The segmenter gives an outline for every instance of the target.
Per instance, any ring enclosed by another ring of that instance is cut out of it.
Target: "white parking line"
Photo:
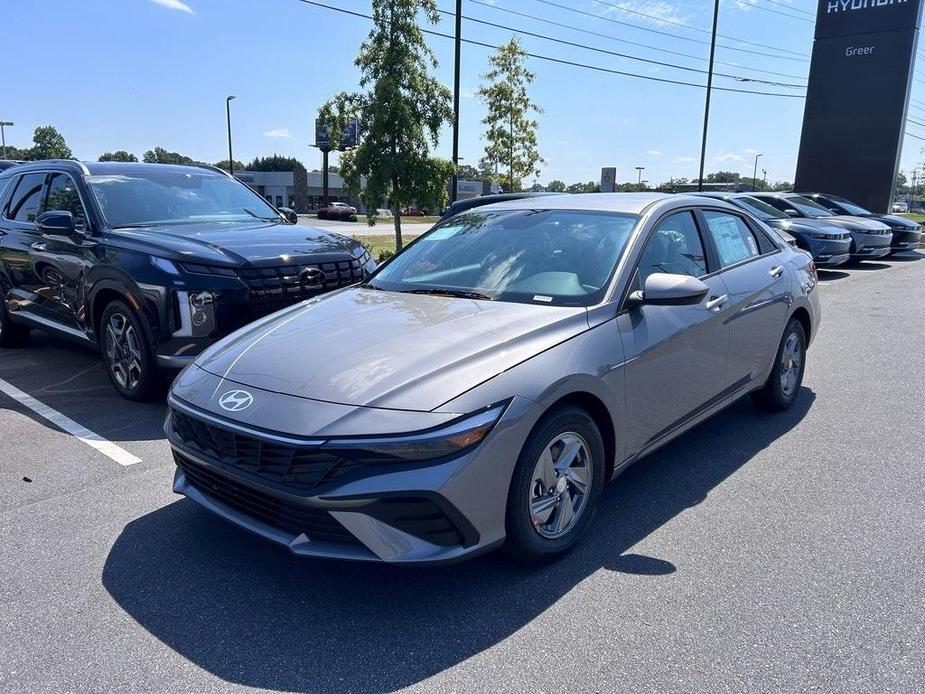
[[[26,407],[64,431],[97,450],[122,466],[128,466],[141,462],[141,459],[133,455],[119,446],[105,439],[5,381],[0,378],[0,391]]]

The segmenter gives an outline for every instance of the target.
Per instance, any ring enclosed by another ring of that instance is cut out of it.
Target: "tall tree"
[[[52,159],[68,159],[73,157],[72,151],[67,145],[63,136],[55,127],[49,125],[37,127],[34,132],[33,139],[34,146],[31,149],[29,158],[33,160]]]
[[[506,169],[507,186],[511,191],[521,190],[522,178],[539,175],[538,165],[546,162],[538,152],[536,132],[538,122],[531,117],[532,113],[542,113],[541,109],[530,99],[527,90],[536,75],[525,67],[526,53],[515,37],[501,47],[490,58],[490,69],[482,78],[488,82],[479,87],[478,94],[487,107],[487,116],[481,121],[486,127],[485,161],[493,166],[499,164]]]
[[[558,179],[555,179],[548,184],[547,183],[546,190],[549,192],[565,192],[567,188],[566,184],[562,181]]]
[[[372,0],[373,28],[360,49],[354,64],[361,70],[360,93],[339,93],[321,108],[319,116],[329,126],[330,142],[340,142],[344,131],[354,118],[358,123],[358,146],[340,157],[341,174],[351,190],[359,191],[359,197],[368,211],[368,223],[375,224],[375,211],[386,198],[392,208],[396,248],[402,248],[401,208],[416,204],[423,208],[442,208],[446,203],[448,182],[453,172],[453,163],[430,154],[438,142],[439,130],[452,119],[451,91],[429,73],[438,65],[435,55],[426,44],[418,19],[419,12],[431,24],[437,24],[440,18],[436,0]],[[360,190],[361,177],[366,177],[366,186]]]
[[[103,162],[113,161],[118,162],[136,162],[138,161],[137,157],[133,154],[123,150],[120,150],[112,152],[105,152],[98,157],[98,161]]]
[[[252,171],[306,171],[305,167],[297,158],[274,154],[274,155],[263,157],[256,157],[248,166],[240,165],[242,170],[246,169]],[[227,160],[216,165],[222,168],[227,168]],[[235,161],[235,168],[238,169],[239,163]]]

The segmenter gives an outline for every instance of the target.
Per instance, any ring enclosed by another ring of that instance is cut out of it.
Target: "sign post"
[[[329,154],[332,149],[343,151],[357,146],[358,138],[358,124],[356,120],[350,122],[342,135],[341,141],[337,147],[332,147],[330,140],[328,125],[316,118],[315,125],[315,146],[322,151],[322,203],[326,208],[329,204]]]
[[[819,0],[815,35],[794,190],[801,192],[820,192],[841,195],[877,212],[889,212],[898,170],[920,22],[922,0]]]

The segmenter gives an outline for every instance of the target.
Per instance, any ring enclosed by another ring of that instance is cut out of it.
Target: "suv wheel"
[[[801,386],[805,368],[806,348],[806,336],[802,325],[797,319],[791,319],[788,323],[780,342],[773,368],[762,390],[753,392],[752,397],[759,405],[772,410],[784,410],[789,408],[795,400]]]
[[[121,301],[114,301],[105,308],[100,325],[100,342],[102,355],[111,381],[119,393],[128,399],[142,401],[151,399],[159,395],[162,388],[163,380],[148,339],[138,316],[128,305]]]
[[[509,493],[506,521],[506,550],[517,559],[531,563],[549,562],[565,554],[577,544],[592,522],[604,483],[605,466],[603,442],[598,428],[591,417],[582,409],[569,406],[555,409],[546,415],[527,440],[518,460]]]
[[[14,324],[7,311],[4,300],[0,296],[0,347],[6,348],[17,347],[21,346],[27,342],[30,334],[30,328]]]

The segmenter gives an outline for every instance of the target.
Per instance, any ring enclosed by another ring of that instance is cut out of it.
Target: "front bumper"
[[[894,253],[917,249],[921,243],[922,231],[898,231],[894,230],[891,245],[891,251]]]
[[[851,258],[855,260],[870,259],[879,258],[888,255],[891,251],[892,234],[868,234],[852,232],[851,254]]]
[[[172,430],[172,412],[165,426],[177,466],[172,489],[246,530],[284,546],[296,555],[400,564],[434,564],[454,562],[485,552],[503,543],[507,493],[517,456],[537,414],[531,402],[515,397],[486,439],[477,448],[443,463],[371,466],[310,488],[282,484],[262,478],[258,470],[240,468],[183,444]],[[212,426],[234,434],[235,423],[209,415]],[[181,417],[196,413],[195,408],[180,409]],[[172,398],[171,406],[183,405]]]

